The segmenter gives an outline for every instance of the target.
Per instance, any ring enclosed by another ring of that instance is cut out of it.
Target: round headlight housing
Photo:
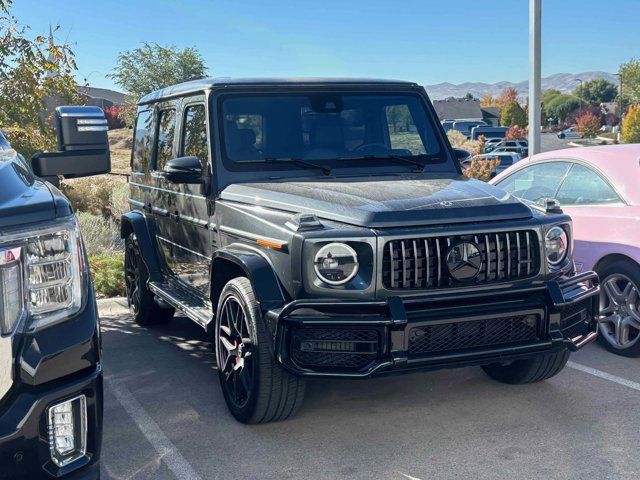
[[[567,255],[569,244],[568,234],[565,229],[559,226],[554,226],[548,230],[545,236],[545,246],[548,263],[553,266],[556,266],[563,262]]]
[[[346,284],[355,277],[358,272],[359,266],[357,254],[353,248],[346,244],[337,242],[333,242],[321,247],[316,254],[314,260],[314,269],[317,276],[321,281],[327,284],[337,286]]]

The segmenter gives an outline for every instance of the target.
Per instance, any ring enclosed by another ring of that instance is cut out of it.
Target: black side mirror
[[[467,151],[463,149],[457,148],[453,148],[454,154],[459,163],[462,165],[466,163],[470,163],[472,160],[472,155]]]
[[[107,131],[108,131],[107,121],[102,110],[93,106],[64,106],[56,108],[55,117],[57,133],[57,152],[43,152],[35,155],[31,160],[33,171],[37,176],[46,177],[62,175],[68,178],[74,178],[108,173],[111,168],[109,147]]]
[[[170,182],[178,184],[204,184],[203,171],[203,165],[197,157],[190,156],[186,157],[181,157],[170,160],[166,163],[163,169],[164,177]]]

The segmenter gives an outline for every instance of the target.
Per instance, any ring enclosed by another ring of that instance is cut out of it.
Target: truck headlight
[[[545,249],[548,263],[553,266],[556,266],[563,262],[567,255],[569,248],[569,238],[566,230],[560,226],[554,226],[549,229],[545,235]]]
[[[344,285],[354,278],[358,272],[359,266],[357,253],[353,248],[346,244],[337,242],[333,242],[321,247],[316,254],[314,261],[314,269],[316,274],[321,281],[330,285]]]
[[[29,313],[31,318],[29,327],[33,330],[44,327],[75,313],[81,308],[82,302],[83,269],[81,239],[75,217],[40,229],[21,230],[0,239],[7,247],[0,249],[0,291],[2,295],[0,315],[0,323],[3,333],[15,326],[23,313]]]

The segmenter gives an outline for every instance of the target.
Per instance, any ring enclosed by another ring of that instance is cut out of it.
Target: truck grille
[[[409,354],[420,355],[446,351],[451,352],[462,350],[508,344],[527,343],[538,339],[540,316],[531,314],[504,317],[482,320],[476,320],[436,324],[412,328],[409,335]]]
[[[393,290],[402,289],[435,289],[467,284],[482,284],[527,278],[538,274],[540,267],[540,258],[538,237],[533,230],[522,231],[403,239],[388,241],[384,246],[382,280],[385,288]],[[460,282],[451,277],[447,264],[447,256],[451,247],[462,242],[469,242],[478,247],[482,260],[478,275],[469,282]]]

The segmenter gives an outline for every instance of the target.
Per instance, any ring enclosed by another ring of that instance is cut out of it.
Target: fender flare
[[[211,271],[212,280],[211,284],[212,290],[212,301],[214,297],[214,289],[222,289],[224,285],[215,285],[214,280],[218,274],[216,270],[230,263],[243,272],[250,281],[259,304],[263,316],[269,310],[280,307],[286,303],[286,294],[281,287],[280,282],[270,262],[259,252],[247,246],[237,244],[233,244],[215,251],[212,256]]]
[[[142,255],[142,259],[148,271],[150,281],[159,282],[163,280],[162,268],[158,259],[156,245],[153,239],[152,228],[142,212],[134,210],[123,214],[121,218],[120,237],[126,239],[130,234],[135,234]]]

